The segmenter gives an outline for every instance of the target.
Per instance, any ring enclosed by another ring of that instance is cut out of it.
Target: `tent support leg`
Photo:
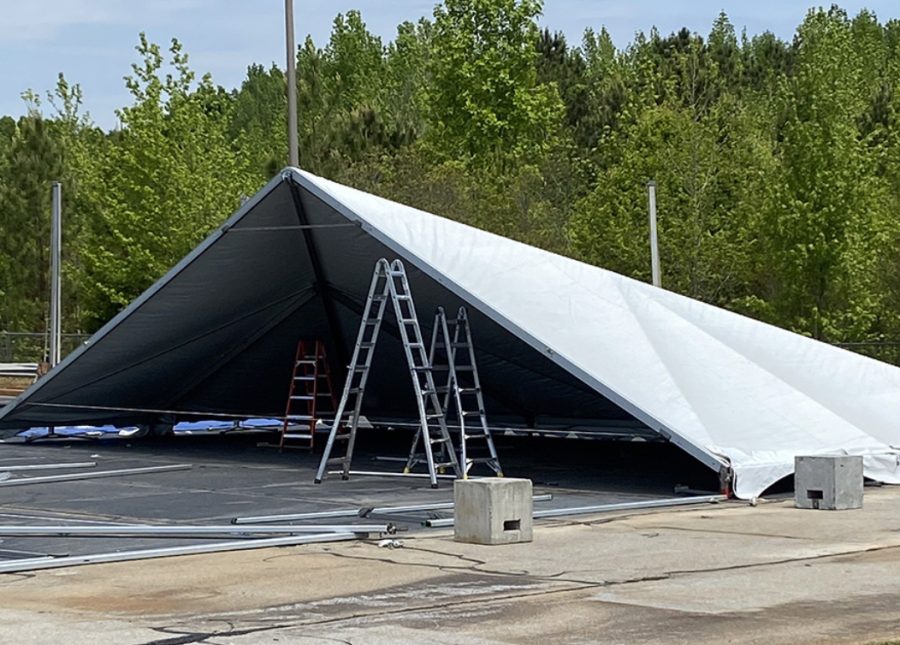
[[[722,466],[719,471],[720,493],[730,498],[733,497],[733,476],[734,478],[733,470],[728,466]]]

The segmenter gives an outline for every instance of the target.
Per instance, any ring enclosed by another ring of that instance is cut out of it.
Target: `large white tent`
[[[150,289],[47,376],[0,412],[0,427],[7,433],[29,425],[80,422],[145,422],[168,410],[178,416],[218,411],[250,415],[277,414],[283,403],[293,346],[301,335],[324,337],[336,361],[345,363],[375,261],[380,257],[399,257],[406,263],[421,319],[428,320],[436,304],[469,306],[490,418],[506,425],[529,427],[626,428],[663,437],[732,479],[737,496],[752,497],[792,472],[795,455],[837,453],[863,456],[866,477],[900,484],[900,369],[607,271],[349,188],[296,169],[287,169]],[[413,399],[400,378],[377,380],[367,401],[372,417],[402,417]],[[400,357],[397,339],[385,352]]]

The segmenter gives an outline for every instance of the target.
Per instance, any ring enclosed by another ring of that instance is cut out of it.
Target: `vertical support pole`
[[[285,0],[285,18],[287,65],[287,77],[286,81],[287,89],[288,113],[289,155],[289,164],[294,167],[299,167],[297,105],[296,80],[296,51],[294,31],[293,0]]]
[[[656,184],[654,180],[650,180],[647,185],[648,193],[651,260],[652,284],[657,287],[661,287],[660,264],[658,246],[656,203]]]
[[[49,361],[51,368],[59,363],[61,354],[61,286],[60,281],[61,275],[61,231],[62,225],[61,182],[54,182],[52,186],[52,208],[50,253],[51,257],[50,275],[51,281]]]

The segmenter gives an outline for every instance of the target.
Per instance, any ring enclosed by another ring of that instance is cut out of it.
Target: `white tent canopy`
[[[504,382],[520,377],[525,388],[537,372],[559,401],[569,393],[578,401],[590,396],[624,412],[715,469],[731,471],[737,496],[751,498],[793,471],[794,456],[833,453],[863,455],[866,477],[900,484],[900,369],[625,277],[319,178],[301,170],[287,169],[178,266],[95,336],[90,346],[74,354],[43,380],[50,392],[41,396],[41,382],[0,413],[0,427],[47,420],[47,410],[86,409],[79,401],[99,402],[97,392],[79,395],[76,386],[53,392],[50,384],[71,369],[73,385],[92,373],[87,358],[132,317],[140,317],[154,299],[181,302],[190,289],[210,288],[186,277],[217,261],[220,272],[231,263],[249,262],[248,271],[274,271],[249,261],[238,251],[216,261],[233,230],[257,230],[289,216],[322,228],[303,231],[313,266],[305,271],[346,300],[362,298],[376,258],[386,252],[401,258],[416,274],[410,279],[419,305],[453,297],[483,317],[486,337],[496,337],[496,362],[486,368],[498,399],[516,413],[514,386]],[[213,388],[199,385],[218,377],[212,372],[194,379],[192,394],[172,393],[166,403],[179,402],[179,410],[209,410]],[[300,299],[286,315],[320,319],[352,336],[353,316],[314,314]],[[154,375],[178,368],[162,361],[155,352]],[[149,405],[123,395],[122,410]],[[218,309],[248,305],[223,297]],[[523,346],[503,354],[504,342]],[[173,324],[169,336],[189,333]],[[289,240],[295,250],[303,245],[300,237]],[[285,185],[293,191],[294,201],[285,198]],[[340,222],[358,224],[347,229],[332,225]]]

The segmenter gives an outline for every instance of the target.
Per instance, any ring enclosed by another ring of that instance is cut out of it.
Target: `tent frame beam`
[[[346,376],[346,366],[350,363],[344,336],[333,297],[326,277],[312,233],[303,202],[299,184],[293,180],[292,174],[286,173],[283,180],[288,184],[297,217],[300,224],[315,279],[315,287],[322,300],[328,326],[335,346],[338,365],[331,365],[337,381],[342,381]]]

